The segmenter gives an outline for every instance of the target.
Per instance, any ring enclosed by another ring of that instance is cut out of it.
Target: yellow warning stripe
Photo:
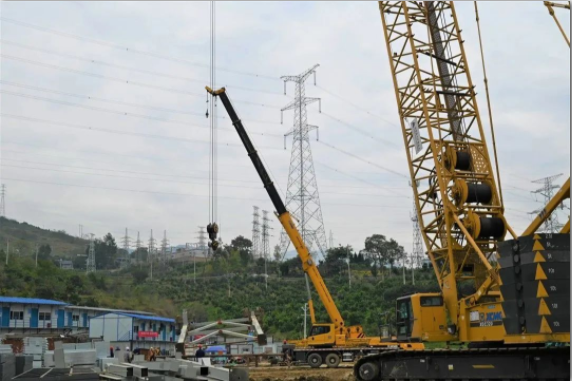
[[[473,365],[472,367],[475,369],[493,369],[495,368],[494,365]]]

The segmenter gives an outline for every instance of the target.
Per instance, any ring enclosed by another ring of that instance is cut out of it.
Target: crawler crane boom
[[[423,341],[458,341],[468,343],[469,350],[453,350],[385,353],[360,359],[354,368],[357,380],[368,381],[386,379],[569,379],[570,301],[569,278],[570,246],[569,235],[531,235],[519,238],[506,221],[485,138],[460,28],[453,1],[380,1],[379,6],[420,226],[430,260],[441,289],[439,293],[415,294],[397,299],[397,321],[398,338]],[[544,347],[549,342],[562,343],[558,348]],[[514,239],[505,241],[508,232]],[[530,230],[535,231],[536,220]]]

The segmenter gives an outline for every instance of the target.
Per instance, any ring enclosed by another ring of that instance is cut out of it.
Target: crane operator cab
[[[313,346],[333,346],[336,342],[336,336],[334,324],[314,324],[311,329],[308,337],[307,338],[307,344]]]
[[[453,337],[447,330],[447,312],[441,294],[437,293],[419,293],[399,298],[396,303],[396,319],[397,341],[442,341],[449,340]]]

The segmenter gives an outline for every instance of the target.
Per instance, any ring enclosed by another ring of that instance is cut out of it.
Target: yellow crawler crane
[[[518,237],[504,218],[504,207],[494,174],[476,99],[475,91],[453,2],[437,1],[381,1],[379,6],[420,226],[430,260],[441,289],[440,293],[417,294],[397,299],[397,317],[398,339],[405,340],[460,342],[469,344],[467,349],[453,350],[390,351],[360,359],[354,368],[357,380],[408,379],[569,379],[570,301],[569,279],[570,235],[535,234],[537,227],[532,226],[527,236]],[[560,343],[562,346],[548,347],[548,343]],[[503,241],[508,232],[512,240]]]
[[[290,354],[296,361],[307,362],[313,367],[318,367],[325,363],[329,367],[337,367],[341,361],[352,361],[364,355],[381,352],[390,349],[422,349],[424,344],[418,343],[383,342],[380,337],[366,337],[361,326],[346,326],[344,321],[303,239],[267,172],[228,96],[224,88],[215,91],[207,87],[209,93],[220,98],[239,136],[276,210],[276,215],[288,235],[302,262],[304,272],[308,275],[326,310],[330,319],[330,323],[316,323],[312,318],[312,328],[308,339],[290,342]]]

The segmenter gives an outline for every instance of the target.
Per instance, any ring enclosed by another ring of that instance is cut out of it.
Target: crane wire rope
[[[494,160],[495,160],[496,175],[498,183],[498,189],[502,210],[504,210],[503,194],[502,191],[501,180],[497,152],[496,143],[493,120],[490,98],[488,83],[488,79],[486,69],[485,61],[483,44],[481,35],[480,20],[478,9],[477,1],[474,1],[474,5],[480,50],[481,60],[484,78],[484,82],[487,104],[488,114],[492,140]]]

